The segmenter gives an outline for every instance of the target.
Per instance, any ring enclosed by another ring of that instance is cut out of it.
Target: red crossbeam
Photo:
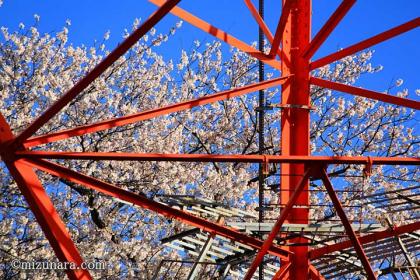
[[[412,223],[392,228],[393,229],[387,229],[383,231],[367,234],[358,238],[358,239],[361,244],[365,244],[378,241],[386,238],[398,236],[405,233],[408,233],[420,230],[420,221]],[[346,249],[352,247],[352,244],[350,240],[348,240],[331,245],[327,245],[323,247],[311,250],[309,253],[310,259],[317,259],[327,254]]]
[[[41,115],[19,135],[16,138],[14,142],[18,145],[18,144],[22,143],[31,136],[42,126],[46,123],[79,94],[85,89],[98,77],[103,73],[126,52],[144,35],[170,11],[180,0],[168,0],[138,28],[115,49],[84,77]]]
[[[356,0],[344,0],[328,20],[311,41],[310,44],[304,52],[304,57],[311,58],[314,54],[328,37],[348,12],[354,4],[355,4]]]
[[[93,160],[139,161],[166,161],[189,162],[233,162],[256,163],[303,163],[326,164],[361,164],[384,165],[420,165],[420,158],[396,157],[370,157],[356,156],[352,157],[346,156],[293,156],[271,155],[232,155],[210,154],[169,154],[147,153],[125,153],[103,152],[66,152],[44,151],[17,151],[16,156],[22,158],[30,158],[34,159],[38,158],[53,159],[70,159]]]
[[[325,279],[322,275],[313,265],[309,265],[309,274],[312,280],[325,280]]]
[[[284,30],[290,13],[292,2],[296,1],[294,0],[285,0],[282,10],[281,16],[280,16],[279,20],[274,37],[271,49],[269,55],[270,57],[274,57],[278,50],[282,39]]]
[[[137,122],[151,119],[160,116],[193,108],[199,106],[201,106],[215,102],[224,100],[271,87],[277,86],[282,84],[291,76],[286,76],[249,85],[242,87],[220,92],[184,102],[180,102],[159,108],[146,111],[121,117],[107,120],[92,124],[85,125],[73,128],[31,138],[24,142],[25,147],[29,147],[48,143],[86,134],[100,131]]]
[[[48,161],[37,159],[25,159],[25,162],[30,166],[68,180],[77,184],[80,184],[86,187],[141,207],[155,212],[170,219],[176,219],[191,226],[199,228],[211,234],[216,234],[250,246],[256,249],[260,249],[263,245],[263,241],[252,237],[238,231],[232,228],[221,225],[193,215],[178,209],[173,208],[164,204],[157,202],[146,197],[120,188],[113,185],[97,179],[69,169],[60,165]],[[272,245],[267,252],[283,260],[288,261],[290,252],[276,245]]]
[[[178,7],[176,7],[170,12],[177,16],[181,19],[202,30],[207,33],[232,46],[237,48],[242,51],[269,65],[278,70],[280,70],[280,62],[269,56],[259,51],[240,40],[236,38],[224,31],[212,25],[188,12]],[[148,0],[152,3],[158,6],[162,6],[165,2],[164,0]]]
[[[408,22],[403,24],[384,32],[365,40],[334,53],[319,59],[315,61],[310,64],[310,69],[312,70],[333,62],[362,50],[366,49],[372,46],[394,37],[406,32],[419,26],[420,24],[420,18],[418,17]]]
[[[252,15],[267,38],[270,43],[274,42],[273,41],[273,36],[271,32],[263,19],[260,15],[258,11],[253,4],[251,0],[243,0],[250,11]]]
[[[348,236],[365,270],[369,280],[376,279],[376,277],[367,257],[349,221],[339,200],[337,195],[334,190],[327,173],[325,169],[322,169],[320,173],[322,180],[337,213],[340,218]]]
[[[282,210],[278,218],[266,240],[248,269],[248,270],[243,280],[250,280],[253,276],[258,267],[267,253],[268,249],[271,247],[274,240],[278,234],[283,224],[293,207],[296,202],[302,191],[306,185],[310,175],[311,170],[309,168],[305,173],[300,181],[296,187],[294,193],[290,198],[286,205]]]
[[[281,267],[276,273],[273,277],[272,280],[282,280],[286,274],[290,269],[291,265],[290,261],[289,263],[282,265]]]
[[[418,110],[420,109],[420,102],[418,101],[400,97],[390,95],[378,92],[365,89],[343,84],[325,80],[313,77],[311,77],[310,82],[311,84],[330,89],[348,93],[354,95],[376,100],[381,101],[392,104],[406,107]]]

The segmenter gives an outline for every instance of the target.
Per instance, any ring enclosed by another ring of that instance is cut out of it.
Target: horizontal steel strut
[[[355,156],[293,156],[271,155],[239,155],[217,154],[170,154],[148,153],[90,152],[69,152],[39,151],[19,151],[15,153],[17,158],[33,158],[56,159],[104,160],[127,161],[158,161],[193,162],[224,162],[263,163],[310,163],[323,165],[326,164],[349,164],[394,165],[420,165],[420,158],[400,157],[377,157]]]

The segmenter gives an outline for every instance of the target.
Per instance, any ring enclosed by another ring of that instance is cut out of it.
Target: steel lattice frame
[[[284,0],[281,17],[274,35],[269,30],[250,0],[245,1],[254,18],[272,45],[269,55],[263,53],[176,6],[180,0],[149,0],[159,7],[157,11],[90,72],[41,115],[19,135],[14,136],[4,118],[0,114],[0,151],[2,159],[16,182],[60,261],[81,264],[83,260],[34,170],[41,170],[155,212],[168,218],[172,218],[207,232],[242,242],[259,251],[245,278],[250,279],[266,253],[279,257],[284,262],[274,279],[323,279],[322,275],[311,264],[311,260],[345,248],[354,247],[369,279],[377,278],[363,249],[363,244],[420,229],[418,222],[359,237],[355,234],[327,175],[326,170],[329,164],[346,163],[368,165],[420,165],[420,158],[350,157],[317,157],[309,155],[309,87],[314,85],[414,109],[420,109],[420,102],[312,77],[310,71],[333,62],[420,26],[420,17],[312,62],[311,58],[354,4],[356,0],[344,0],[312,40],[310,38],[311,16],[311,0]],[[210,95],[196,99],[97,123],[39,136],[33,135],[119,58],[169,12],[236,48],[281,71],[282,77]],[[263,241],[226,226],[206,220],[122,189],[110,184],[63,167],[45,159],[75,159],[108,160],[227,162],[281,163],[283,173],[304,174],[302,178],[295,176],[285,176],[281,178],[281,188],[289,189],[289,192],[282,192],[281,201],[286,204],[267,239]],[[136,122],[253,92],[282,84],[282,152],[281,156],[259,155],[148,154],[51,152],[47,151],[29,151],[31,147],[129,124]],[[309,177],[321,178],[350,240],[312,250],[305,246],[285,248],[272,243],[284,221],[292,223],[298,218],[308,221],[308,209],[292,209],[295,203],[308,204],[308,185]],[[69,279],[92,279],[88,270],[67,270]]]

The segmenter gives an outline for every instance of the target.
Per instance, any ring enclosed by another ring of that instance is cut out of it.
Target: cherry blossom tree
[[[166,33],[159,33],[153,29],[59,114],[37,133],[43,134],[154,108],[249,84],[258,80],[258,61],[235,49],[227,49],[219,42],[202,43],[196,40],[190,50],[181,50],[178,59],[166,58],[158,52],[161,44],[171,44],[170,39],[182,25],[180,21]],[[162,258],[183,258],[175,252],[162,248],[159,242],[162,237],[184,229],[182,224],[159,217],[153,213],[98,194],[81,186],[40,172],[39,175],[78,248],[87,261],[102,261],[109,264],[106,270],[92,271],[96,277],[111,278],[116,275],[150,280],[156,266]],[[247,95],[154,119],[47,144],[48,149],[59,151],[193,153],[207,153],[258,154],[257,94]],[[90,46],[76,46],[68,42],[69,20],[60,32],[40,34],[38,27],[40,18],[35,14],[35,24],[26,28],[22,23],[15,32],[1,27],[0,52],[0,110],[15,134],[20,132],[37,116],[93,67],[109,52],[106,44],[111,33],[105,33],[103,40]],[[415,113],[409,110],[362,98],[346,96],[313,86],[311,93],[313,107],[311,132],[312,154],[337,155],[417,156],[419,139],[413,128]],[[188,194],[212,199],[253,212],[257,204],[258,174],[256,166],[250,164],[83,161],[59,161],[70,168],[112,183],[130,191],[153,198],[163,194]],[[5,167],[0,167],[0,263],[6,264],[15,259],[30,260],[55,260],[54,254],[17,187]],[[409,168],[374,168],[370,177],[362,176],[363,170],[357,166],[341,165],[334,168],[330,175],[336,177],[343,189],[362,189],[367,195],[382,190],[392,190],[413,186],[418,178],[418,170]],[[369,64],[374,51],[366,51],[320,69],[313,75],[353,85],[361,75],[369,75],[382,69]],[[279,109],[266,112],[265,154],[280,154]],[[3,266],[0,274],[3,279],[22,278],[44,279],[63,278],[63,272],[51,271],[25,271]],[[361,210],[349,210],[349,215],[383,222],[379,209],[365,208]],[[327,221],[336,216],[327,205],[311,210],[311,215],[316,219]],[[278,87],[266,90],[267,104],[274,104],[280,95]],[[273,165],[267,178],[267,185],[278,185],[278,167]],[[389,94],[408,95],[399,81],[388,88]],[[408,210],[391,217],[396,223],[413,218],[413,212]],[[357,203],[361,193],[341,195],[342,203]],[[311,197],[311,203],[326,205],[328,199],[316,191]],[[267,202],[277,203],[278,193],[274,187],[272,192],[266,196]],[[272,69],[266,75],[268,79],[280,74]],[[312,182],[312,188],[320,188],[317,182]],[[138,26],[140,21],[136,20],[131,28]]]

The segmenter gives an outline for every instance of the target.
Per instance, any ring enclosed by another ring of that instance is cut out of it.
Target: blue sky
[[[108,45],[112,47],[120,41],[124,28],[130,28],[134,18],[145,19],[157,8],[146,0],[131,1],[127,0],[118,2],[109,0],[97,1],[88,0],[60,1],[45,0],[41,1],[15,0],[5,0],[0,10],[0,26],[7,26],[11,31],[18,28],[18,24],[22,22],[27,26],[33,23],[33,14],[39,14],[41,18],[39,29],[43,32],[59,31],[64,24],[66,19],[70,19],[72,23],[70,30],[69,42],[78,45],[82,44],[89,45],[93,44],[94,40],[102,40],[104,32],[111,30],[111,37]],[[364,0],[357,2],[348,15],[340,24],[322,48],[316,53],[315,58],[352,44],[419,16],[420,6],[420,0],[403,0],[402,4],[389,0]],[[410,89],[410,98],[417,98],[413,91],[420,87],[418,83],[418,76],[420,60],[420,50],[418,46],[420,29],[417,28],[394,39],[375,46],[374,65],[382,64],[385,68],[381,73],[361,78],[357,85],[380,91],[385,90],[393,79],[403,78],[404,82],[402,88]],[[189,0],[183,0],[179,5],[246,42],[256,41],[257,37],[257,26],[242,0],[220,0],[216,1],[204,0],[197,1]],[[196,28],[184,23],[182,30],[162,50],[167,57],[176,57],[180,48],[189,49],[194,39],[209,41],[213,39]],[[341,1],[337,0],[313,0],[313,34],[317,31]],[[273,33],[280,13],[280,0],[266,0],[266,20]],[[170,15],[158,25],[158,31],[166,32],[169,26],[172,26],[177,19]]]

